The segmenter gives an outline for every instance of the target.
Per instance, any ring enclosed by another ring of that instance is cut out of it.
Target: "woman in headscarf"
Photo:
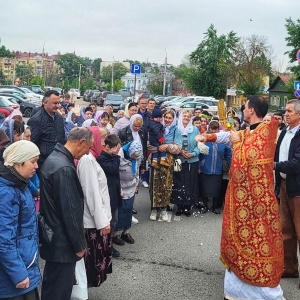
[[[150,172],[150,183],[149,188],[151,203],[151,211],[150,220],[156,221],[157,217],[158,209],[162,210],[160,214],[161,220],[167,222],[169,217],[168,218],[167,207],[170,203],[171,196],[173,183],[173,169],[174,155],[176,155],[180,152],[182,145],[182,137],[176,125],[176,113],[172,110],[168,110],[163,113],[164,136],[164,144],[159,147],[159,151],[167,152],[167,158],[169,163],[169,167],[161,166],[157,169],[151,167]]]
[[[0,222],[0,259],[1,263],[0,274],[0,299],[37,300],[39,299],[38,291],[37,287],[41,281],[41,277],[38,259],[39,259],[37,229],[37,222],[34,203],[30,192],[28,188],[29,179],[34,175],[38,166],[37,161],[40,153],[38,147],[30,141],[22,140],[14,143],[7,148],[3,153],[4,163],[0,163],[0,187],[1,199]]]
[[[198,148],[195,138],[199,133],[198,128],[192,125],[192,116],[191,112],[187,110],[183,110],[179,116],[178,125],[178,129],[182,137],[181,152],[180,150],[179,158],[182,163],[182,170],[179,172],[175,172],[173,178],[173,189],[171,199],[171,203],[176,204],[177,208],[176,216],[180,216],[183,212],[187,217],[191,216],[191,208],[199,199],[198,176],[198,166],[200,150]]]
[[[12,119],[20,123],[23,123],[23,116],[20,110],[15,109],[5,120],[5,121],[12,120]]]
[[[4,148],[6,148],[13,143],[22,139],[22,135],[24,132],[24,124],[14,120],[15,119],[10,119],[12,120],[7,120],[3,123],[1,128],[2,128],[8,137],[10,141],[6,144]],[[3,161],[3,156],[2,154],[4,150],[3,148],[1,151],[0,149],[0,161]]]
[[[83,219],[88,250],[85,256],[85,263],[88,285],[90,287],[97,287],[106,280],[107,274],[112,272],[112,257],[110,227],[111,214],[110,201],[106,177],[103,170],[96,160],[101,152],[101,141],[100,130],[98,126],[87,127],[93,133],[94,143],[88,155],[84,155],[79,161],[77,168],[78,175],[84,194],[84,219]]]

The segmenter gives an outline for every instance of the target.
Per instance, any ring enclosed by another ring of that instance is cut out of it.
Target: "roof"
[[[291,75],[289,74],[282,74],[278,75],[276,79],[271,83],[269,88],[268,91],[273,90],[276,86],[280,80],[286,85],[289,81],[291,77]]]

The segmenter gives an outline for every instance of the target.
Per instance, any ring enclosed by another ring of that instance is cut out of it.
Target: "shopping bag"
[[[87,280],[84,260],[82,257],[82,259],[76,262],[75,271],[75,279],[70,300],[86,300],[88,299],[88,295]]]

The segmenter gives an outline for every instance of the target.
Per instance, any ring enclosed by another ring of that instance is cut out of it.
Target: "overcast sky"
[[[267,37],[269,44],[273,46],[275,58],[273,64],[285,67],[288,61],[288,56],[283,54],[288,50],[285,39],[286,35],[285,18],[291,17],[295,21],[299,16],[299,5],[296,0],[172,0],[29,0],[6,1],[1,0],[1,4],[0,27],[1,45],[5,45],[8,49],[31,52],[42,52],[44,46],[45,52],[50,54],[71,52],[94,59],[99,57],[105,61],[130,59],[135,60],[162,63],[167,51],[168,63],[176,65],[180,64],[186,55],[194,51],[203,38],[203,34],[212,23],[215,27],[218,34],[226,34],[231,31],[236,32],[239,37],[248,37],[254,34]]]

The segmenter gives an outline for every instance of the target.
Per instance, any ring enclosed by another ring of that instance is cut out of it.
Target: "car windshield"
[[[118,101],[122,102],[123,101],[123,97],[122,96],[114,95],[107,95],[106,100],[110,101],[108,100]]]

